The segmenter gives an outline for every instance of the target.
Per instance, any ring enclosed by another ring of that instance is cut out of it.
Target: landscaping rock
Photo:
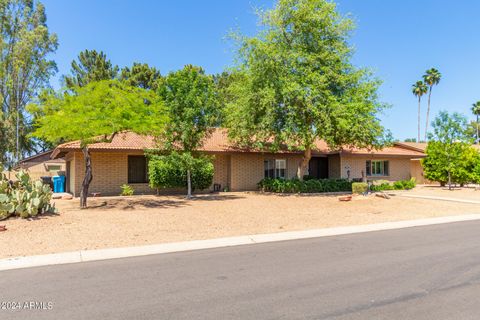
[[[73,198],[73,196],[69,194],[65,194],[67,195],[62,195],[61,198],[63,200],[72,200]]]
[[[6,231],[7,230],[5,225],[0,225],[0,233],[2,231]]]

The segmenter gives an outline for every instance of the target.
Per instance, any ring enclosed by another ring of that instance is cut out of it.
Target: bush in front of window
[[[303,181],[296,178],[292,179],[283,179],[265,178],[258,183],[258,188],[262,191],[266,192],[285,193],[312,193],[335,192],[344,192],[351,191],[352,183],[346,179],[317,179],[311,178]]]
[[[149,182],[151,187],[156,189],[169,188],[187,188],[187,169],[182,167],[182,155],[174,152],[172,154],[164,156],[150,156],[149,163]],[[202,190],[208,188],[213,183],[214,167],[210,158],[208,157],[191,158],[193,168],[191,174],[192,189]]]

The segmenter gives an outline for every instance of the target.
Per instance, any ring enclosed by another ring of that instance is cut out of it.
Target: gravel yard
[[[181,196],[145,196],[89,198],[89,209],[83,210],[78,209],[78,199],[70,200],[56,200],[59,215],[44,215],[30,221],[15,218],[0,222],[0,226],[5,224],[8,230],[0,233],[0,258],[7,257],[101,248],[130,246],[251,234],[266,233],[374,223],[463,214],[480,213],[480,205],[418,199],[408,199],[394,196],[389,200],[373,196],[369,197],[358,196],[349,202],[339,202],[338,196],[300,195],[276,195],[253,193],[232,192],[213,195],[200,195],[189,201]],[[480,195],[480,191],[471,191],[472,196]],[[409,192],[424,192],[420,188]],[[455,191],[447,193],[450,198]]]

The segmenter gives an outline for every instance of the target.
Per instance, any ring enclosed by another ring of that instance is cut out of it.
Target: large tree
[[[95,50],[84,50],[78,54],[78,61],[72,61],[70,75],[64,76],[65,85],[69,88],[80,87],[86,86],[90,82],[115,79],[118,75],[119,68],[110,61],[102,51],[98,52]]]
[[[133,63],[132,67],[126,67],[121,70],[120,79],[128,84],[132,86],[136,86],[144,89],[155,90],[155,92],[158,88],[158,82],[161,77],[160,71],[154,67],[150,67],[147,63]]]
[[[1,100],[0,119],[0,163],[5,162],[14,163],[28,153],[33,150],[34,144],[27,136],[31,128],[28,120],[28,115],[25,110],[26,105],[34,99],[40,90],[48,85],[49,79],[57,70],[55,62],[49,56],[58,48],[57,36],[49,32],[46,22],[45,7],[40,2],[31,0],[1,0],[0,5],[0,95]]]
[[[424,83],[428,86],[429,90],[428,91],[428,102],[426,116],[426,122],[424,139],[427,140],[427,135],[429,123],[430,106],[432,89],[433,89],[433,86],[438,85],[441,79],[441,74],[437,69],[433,68],[427,70],[423,76]]]
[[[166,118],[161,100],[154,92],[131,86],[117,80],[105,80],[90,83],[84,87],[73,87],[70,93],[60,92],[45,99],[42,105],[32,105],[32,112],[41,112],[45,116],[37,118],[34,136],[53,142],[60,140],[79,140],[85,161],[85,175],[80,194],[80,205],[83,209],[87,206],[88,190],[93,177],[89,145],[96,142],[109,141],[119,132],[128,130],[143,134],[159,135],[163,128]]]
[[[421,97],[427,93],[428,91],[428,87],[422,82],[424,81],[418,81],[413,85],[412,86],[412,93],[418,98],[418,102],[417,123],[418,128],[417,137],[417,142],[420,142],[421,130],[421,122],[420,124],[421,118]]]
[[[465,117],[457,113],[449,114],[442,110],[432,123],[433,132],[429,134],[429,142],[426,151],[427,156],[422,162],[424,169],[426,178],[433,181],[438,181],[444,184],[447,182],[450,190],[453,182],[465,183],[472,179],[473,170],[478,160],[478,152],[471,147],[471,138],[466,134],[467,121]]]
[[[227,107],[226,120],[230,137],[239,144],[274,149],[285,143],[289,148],[303,150],[303,158],[298,167],[297,176],[302,179],[307,170],[316,139],[324,139],[331,149],[343,147],[377,147],[381,145],[384,131],[376,116],[385,106],[378,101],[377,92],[380,82],[372,77],[368,70],[356,68],[351,62],[352,50],[347,41],[353,26],[352,21],[339,14],[334,3],[324,0],[279,0],[274,9],[259,13],[261,31],[253,37],[234,35],[238,43],[238,63],[235,68],[235,79],[229,88],[229,94],[232,98]]]
[[[169,74],[160,82],[159,89],[159,93],[163,100],[168,111],[168,115],[170,120],[166,128],[165,143],[163,147],[170,151],[179,149],[182,153],[183,159],[182,164],[186,166],[187,178],[187,197],[191,197],[191,166],[194,162],[192,153],[202,146],[204,140],[211,132],[213,127],[217,125],[220,114],[215,86],[212,76],[206,75],[203,69],[199,67],[190,65],[186,65],[183,69]]]

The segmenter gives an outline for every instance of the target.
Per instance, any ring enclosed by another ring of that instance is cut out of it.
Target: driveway
[[[76,264],[7,271],[0,272],[0,285],[1,299],[5,301],[35,301],[53,304],[51,310],[0,311],[0,319],[223,319],[433,319],[477,319],[480,312],[478,297],[480,289],[480,221],[466,222],[341,236],[236,247]]]

